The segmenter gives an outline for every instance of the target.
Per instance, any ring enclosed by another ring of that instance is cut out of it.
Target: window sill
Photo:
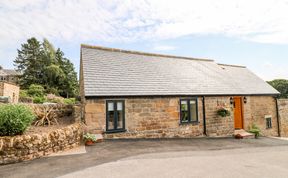
[[[201,122],[197,121],[192,121],[188,122],[180,122],[179,125],[197,125]]]
[[[119,129],[117,130],[110,130],[103,132],[107,134],[113,133],[117,133],[126,132],[126,129]]]

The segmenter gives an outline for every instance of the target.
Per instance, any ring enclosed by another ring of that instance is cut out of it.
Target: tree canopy
[[[288,80],[284,79],[276,79],[274,80],[266,82],[268,83],[277,90],[281,93],[280,96],[282,98],[288,98]]]
[[[33,84],[40,85],[44,87],[46,93],[51,93],[63,96],[64,97],[75,97],[78,93],[78,85],[77,74],[74,67],[73,63],[68,59],[64,57],[64,53],[58,47],[57,51],[52,44],[45,38],[42,43],[33,37],[28,39],[26,43],[22,44],[20,51],[18,48],[18,55],[14,61],[14,65],[18,71],[22,73],[19,80],[19,84],[22,89],[27,89]]]

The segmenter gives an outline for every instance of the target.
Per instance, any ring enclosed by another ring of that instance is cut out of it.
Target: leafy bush
[[[76,99],[74,98],[66,98],[62,101],[64,101],[64,104],[75,104],[76,103]]]
[[[43,97],[34,97],[33,102],[34,103],[41,104],[45,102],[45,98]]]
[[[43,97],[44,95],[44,90],[43,86],[34,84],[33,84],[31,85],[30,85],[28,90],[27,93],[29,96],[36,97]]]
[[[21,134],[26,130],[28,126],[30,126],[35,117],[32,110],[27,106],[23,105],[7,104],[3,105],[0,105],[0,136],[10,136],[14,135]]]
[[[23,97],[24,98],[29,97],[27,90],[20,90],[19,97]]]
[[[49,94],[47,95],[51,94],[59,96],[59,93],[57,88],[50,87],[46,86],[47,88],[45,91],[45,93]]]

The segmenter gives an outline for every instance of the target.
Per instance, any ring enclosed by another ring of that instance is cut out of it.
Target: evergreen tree
[[[14,65],[17,67],[17,71],[21,72],[22,76],[20,77],[19,82],[20,86],[26,89],[32,84],[38,84],[42,85],[43,83],[43,66],[44,68],[43,61],[43,51],[42,46],[39,41],[35,38],[27,39],[27,43],[21,45],[21,50],[18,50],[18,55],[14,61]]]
[[[64,57],[64,53],[58,48],[57,51],[50,42],[45,38],[41,44],[36,38],[27,39],[27,43],[21,45],[21,50],[18,50],[18,55],[13,64],[17,67],[17,70],[23,74],[20,78],[20,83],[21,88],[26,89],[33,84],[42,85],[45,89],[46,93],[50,93],[59,94],[65,97],[73,97],[78,95],[78,86],[77,73],[76,73],[73,65],[70,60]]]

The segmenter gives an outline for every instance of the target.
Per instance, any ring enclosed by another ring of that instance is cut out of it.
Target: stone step
[[[241,138],[245,139],[248,139],[255,138],[255,135],[251,133],[244,131],[246,130],[240,129],[239,130],[235,130],[234,133],[234,137],[236,138],[243,139]]]
[[[96,142],[99,143],[97,142],[102,142],[103,140],[103,135],[101,134],[95,134],[95,136],[97,140]]]

